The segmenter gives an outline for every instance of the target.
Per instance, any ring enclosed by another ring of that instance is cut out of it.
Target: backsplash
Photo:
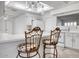
[[[69,26],[71,27],[65,26],[57,26],[60,27],[61,31],[65,31],[72,32],[79,32],[79,26]]]

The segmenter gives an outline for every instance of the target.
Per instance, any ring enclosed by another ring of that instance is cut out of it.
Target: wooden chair
[[[18,49],[18,55],[15,57],[19,57],[17,56],[24,58],[28,58],[36,56],[38,54],[40,58],[40,55],[38,51],[39,51],[40,43],[43,31],[38,27],[34,27],[36,28],[33,28],[33,30],[27,33],[25,30],[25,43],[19,44]]]
[[[58,55],[56,46],[58,42],[59,37],[61,30],[60,32],[60,28],[56,27],[58,28],[55,28],[55,30],[51,31],[50,39],[44,39],[43,42],[43,56],[45,59],[45,55],[50,54],[52,54],[54,58],[55,56],[57,59],[57,55]],[[52,50],[53,53],[46,53],[45,49],[46,51],[46,48],[49,49],[53,48],[53,52]],[[49,48],[49,46],[50,46],[50,47]],[[53,46],[53,47],[52,48],[52,46]]]

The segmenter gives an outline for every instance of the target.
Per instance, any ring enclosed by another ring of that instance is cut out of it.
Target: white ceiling
[[[40,1],[52,7],[54,7],[54,9],[52,10],[62,8],[67,6],[71,4],[79,3],[79,1]]]
[[[67,6],[65,5],[67,4],[62,1],[41,1],[46,4],[47,4],[52,7],[54,7],[54,9],[58,9],[64,6]]]
[[[6,3],[5,1],[5,12],[6,18],[8,16],[10,18],[18,16],[23,14],[27,12],[38,13],[36,10],[32,10],[34,11],[30,10],[29,12],[29,8],[27,11],[26,6],[26,1],[11,1]],[[39,10],[39,9],[38,8],[38,10]]]
[[[17,3],[18,5],[18,3],[22,5],[24,9],[25,5],[26,7],[26,2],[24,1],[12,1],[7,5],[5,7],[5,14],[9,16],[10,17],[15,17],[23,14],[26,13],[26,8],[25,10],[20,8],[14,7],[15,3]],[[51,10],[54,10],[68,6],[70,4],[76,3],[79,2],[79,1],[40,1],[43,3],[48,5],[54,9]],[[29,11],[32,12],[37,13],[35,9],[34,11]]]
[[[12,3],[15,1],[11,1],[8,5],[5,5],[5,12],[6,18],[8,15],[8,18],[12,18],[15,17],[20,16],[20,15],[25,13],[25,11],[18,9],[14,7],[11,6],[16,5]],[[24,2],[18,2],[20,1],[16,2],[18,1],[15,2],[18,3],[24,4]]]
[[[25,11],[15,9],[11,8],[5,8],[5,16],[8,16],[10,18],[18,16],[20,16],[20,15],[25,13]]]

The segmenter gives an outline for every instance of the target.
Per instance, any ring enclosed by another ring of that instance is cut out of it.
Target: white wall
[[[45,20],[45,30],[48,31],[52,30],[55,25],[56,27],[56,16],[49,16],[51,17],[46,17]]]
[[[26,26],[27,19],[25,15],[22,15],[20,16],[15,19],[14,20],[14,33],[17,34],[23,34],[25,29],[25,24]]]
[[[3,20],[2,16],[4,15],[4,11],[3,13],[4,9],[4,2],[2,1],[0,1],[0,38],[1,40],[3,29]]]
[[[41,19],[37,20],[34,20],[33,23],[33,28],[37,26],[41,28],[41,30],[45,30],[44,27],[44,21]]]
[[[2,17],[4,14],[3,10],[4,12],[4,6],[5,8],[4,3],[3,1],[0,1],[0,31],[1,33],[3,29],[1,28],[3,28],[2,21],[3,23],[3,18]]]
[[[0,18],[0,34],[3,30],[3,20],[4,19]]]
[[[4,1],[0,1],[0,17],[3,16],[5,7],[4,5]]]
[[[39,21],[35,22],[35,20],[37,20],[37,19],[41,19],[40,15],[36,15],[36,14],[29,14],[29,13],[22,15],[14,19],[14,32],[15,34],[24,34],[24,31],[27,29],[27,25],[32,25],[31,21],[32,22],[32,20],[34,20],[34,23],[33,23],[34,26],[33,27],[36,25],[36,26],[39,26],[40,25],[42,27],[44,24],[43,23],[39,23],[40,20]],[[42,20],[41,20],[42,21]],[[41,24],[41,25],[40,24]]]
[[[56,25],[56,20],[57,22],[56,16],[49,15],[51,14],[49,13],[47,14],[41,17],[43,17],[43,20],[45,24],[45,31],[43,33],[44,36],[50,35],[50,30],[53,30]]]

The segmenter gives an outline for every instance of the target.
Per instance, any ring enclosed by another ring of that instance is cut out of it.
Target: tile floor
[[[20,42],[21,43],[25,41],[14,41],[16,42],[12,42],[0,43],[0,58],[16,58],[17,52],[17,46]],[[58,57],[61,58],[79,58],[79,50],[76,50],[67,48],[57,47],[58,49]],[[41,57],[42,59],[43,51],[42,43],[41,45],[39,51],[41,55]],[[47,55],[47,58],[51,57],[51,55]],[[37,57],[38,59],[38,54],[35,58]],[[49,51],[53,51],[51,50],[49,50]],[[48,51],[48,50],[47,50],[47,51]]]

